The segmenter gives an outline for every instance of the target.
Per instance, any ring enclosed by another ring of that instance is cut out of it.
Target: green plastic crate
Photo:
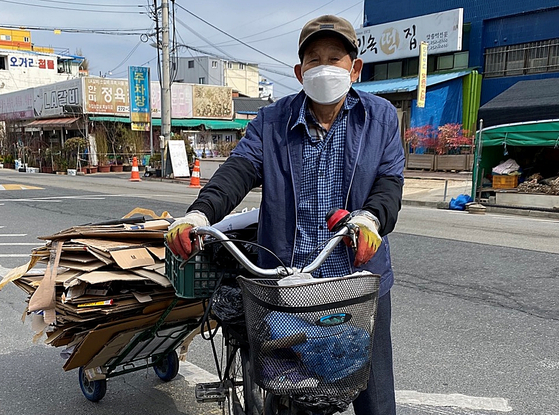
[[[210,254],[204,251],[200,251],[181,268],[182,258],[175,256],[168,247],[165,247],[166,276],[172,284],[178,297],[189,299],[202,299],[211,297],[220,278],[233,278],[240,274],[239,269],[225,269],[217,267],[211,260]]]

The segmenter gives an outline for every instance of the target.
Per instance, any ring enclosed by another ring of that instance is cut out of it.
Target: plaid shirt
[[[342,108],[330,129],[326,131],[316,119],[309,107],[307,98],[301,108],[298,119],[293,128],[305,128],[305,138],[303,144],[303,164],[299,202],[297,206],[297,233],[295,245],[293,266],[300,268],[309,264],[316,258],[317,254],[314,250],[320,251],[323,246],[333,235],[327,228],[325,218],[327,213],[334,207],[342,208],[346,204],[342,192],[342,183],[344,164],[344,146],[346,138],[348,113],[359,100],[356,94],[348,94]],[[314,277],[338,277],[352,273],[352,266],[347,256],[345,245],[339,244],[327,260],[315,273]]]

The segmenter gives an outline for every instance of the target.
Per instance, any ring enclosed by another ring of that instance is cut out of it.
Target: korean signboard
[[[451,10],[378,25],[361,28],[356,30],[358,41],[358,56],[366,63],[400,59],[418,56],[421,41],[428,42],[428,54],[439,54],[461,50],[462,44],[463,9],[459,8]]]
[[[192,118],[192,84],[177,83],[173,83],[171,87],[171,114],[173,118]],[[159,83],[155,82],[152,82],[151,88],[152,117],[161,118],[161,89]]]
[[[9,120],[16,120],[33,118],[33,88],[4,94],[0,94],[0,121]]]
[[[115,79],[88,77],[85,80],[85,113],[123,116],[129,116],[128,80],[122,79]]]
[[[97,78],[89,77],[85,79],[85,113],[128,117],[130,114],[129,85],[128,80],[122,79]],[[174,83],[171,88],[172,112],[172,118],[192,118],[192,85],[188,84]],[[150,82],[150,104],[152,113],[152,117],[161,118],[161,90],[158,82]]]
[[[34,98],[33,102],[34,118],[41,118],[54,117],[69,113],[74,114],[78,114],[82,112],[82,79],[74,79],[33,88]]]
[[[129,76],[128,85],[129,83],[130,113],[131,129],[135,131],[150,131],[150,125],[151,114],[150,109],[150,83],[149,68],[145,67],[129,66]]]
[[[219,87],[203,85],[193,85],[193,118],[213,118],[232,119],[233,115],[232,94],[232,88]]]
[[[8,64],[10,70],[25,69],[25,70],[32,69],[36,69],[42,71],[51,71],[55,73],[57,72],[56,63],[56,58],[48,56],[43,56],[39,55],[30,57],[27,55],[14,53],[8,55]]]

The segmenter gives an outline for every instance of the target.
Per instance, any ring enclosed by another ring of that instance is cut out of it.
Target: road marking
[[[40,242],[34,243],[8,243],[0,242],[0,246],[40,246],[41,244]]]
[[[463,409],[508,412],[513,411],[506,399],[497,397],[475,397],[458,394],[437,394],[423,393],[415,391],[396,391],[396,402],[400,404],[421,405],[425,405],[439,407],[455,407]]]
[[[20,184],[7,184],[1,185],[0,183],[0,191],[5,190],[43,190],[43,188],[35,186],[24,185]]]
[[[19,258],[30,257],[30,254],[0,254],[0,258]]]
[[[0,237],[22,237],[27,236],[27,234],[0,234]]]
[[[509,412],[513,410],[508,404],[507,400],[502,398],[478,397],[474,397],[461,394],[437,394],[423,393],[415,391],[407,391],[396,391],[396,403],[403,405],[421,406],[422,405],[440,407],[454,407],[462,409],[479,410],[503,412]],[[179,373],[183,376],[190,386],[200,383],[218,382],[219,380],[217,376],[201,368],[190,362],[180,362]]]
[[[203,383],[218,382],[219,378],[215,375],[191,363],[186,361],[187,362],[180,362],[179,372],[185,379],[190,386],[194,386],[198,383]]]

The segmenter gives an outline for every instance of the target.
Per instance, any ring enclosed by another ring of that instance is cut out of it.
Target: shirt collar
[[[308,125],[308,121],[314,119],[309,108],[309,99],[306,95],[300,109],[298,117],[295,123],[291,129],[293,129],[299,125],[303,125],[309,135]],[[346,96],[342,109],[342,111],[346,112],[352,109],[360,100],[358,95],[353,88],[351,88]]]

